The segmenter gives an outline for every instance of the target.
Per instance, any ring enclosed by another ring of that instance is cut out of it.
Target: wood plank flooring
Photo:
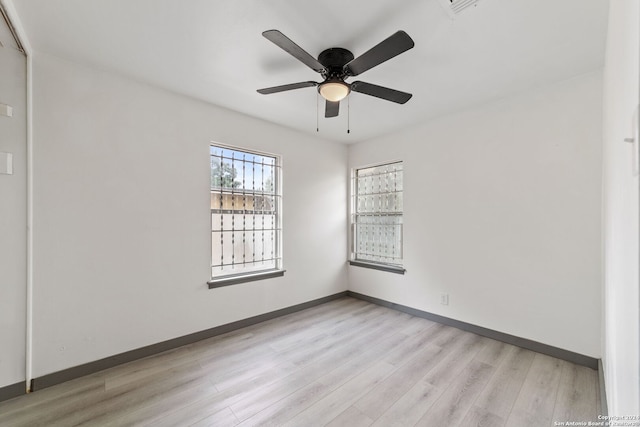
[[[578,421],[597,421],[599,402],[597,371],[349,297],[345,298],[120,366],[0,403],[0,425],[5,426],[321,426],[465,426],[552,426],[555,422]]]

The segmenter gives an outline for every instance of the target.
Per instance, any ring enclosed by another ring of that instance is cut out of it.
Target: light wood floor
[[[551,426],[556,421],[595,421],[600,410],[597,371],[355,299],[346,297],[335,301],[42,390],[0,404],[0,426],[114,426],[137,425],[162,426],[369,426]]]

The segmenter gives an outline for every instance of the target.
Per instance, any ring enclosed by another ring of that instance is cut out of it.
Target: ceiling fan
[[[257,90],[260,94],[268,94],[297,89],[317,86],[319,94],[326,100],[325,117],[338,117],[340,101],[348,96],[351,91],[365,94],[401,104],[405,103],[411,98],[412,94],[360,81],[350,83],[344,82],[347,78],[358,75],[414,47],[414,43],[410,36],[404,31],[398,31],[355,59],[353,54],[349,50],[337,47],[326,49],[319,54],[317,60],[278,30],[269,30],[262,33],[263,36],[315,71],[321,74],[323,81],[319,83],[314,81],[307,81],[266,88]]]

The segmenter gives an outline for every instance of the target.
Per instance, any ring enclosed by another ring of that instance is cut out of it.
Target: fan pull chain
[[[318,92],[316,99],[316,131],[319,132],[319,94]]]
[[[347,97],[348,111],[348,115],[347,113],[348,119],[347,134],[351,133],[350,132],[350,97]]]

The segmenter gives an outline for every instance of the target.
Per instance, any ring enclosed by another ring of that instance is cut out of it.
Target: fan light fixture
[[[331,102],[338,102],[345,98],[350,92],[350,87],[346,83],[339,81],[328,81],[321,84],[318,90],[322,97]]]

